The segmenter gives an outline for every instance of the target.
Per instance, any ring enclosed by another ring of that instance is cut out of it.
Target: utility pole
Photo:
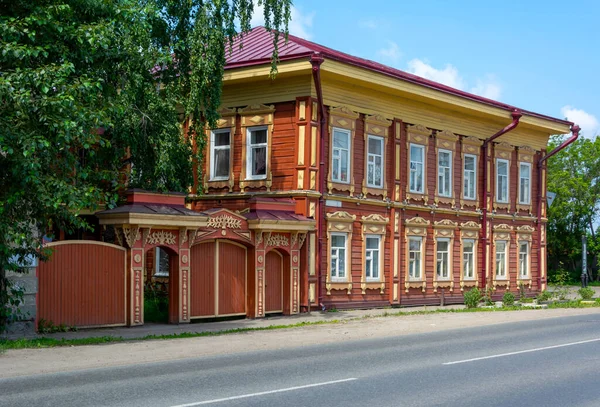
[[[582,236],[582,267],[581,280],[582,286],[583,288],[587,287],[588,278],[587,273],[587,241],[586,236],[584,233]]]

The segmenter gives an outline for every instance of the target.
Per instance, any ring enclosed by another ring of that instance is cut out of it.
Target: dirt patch
[[[204,337],[181,339],[132,342],[88,346],[14,350],[9,350],[0,356],[0,378],[37,374],[126,365],[225,354],[245,352],[249,350],[270,350],[369,338],[396,336],[513,322],[546,319],[567,316],[594,314],[600,314],[600,309],[595,308],[587,309],[554,309],[530,311],[470,313],[435,313],[424,315],[412,315],[371,318],[325,325],[318,325],[279,330],[251,332],[227,335],[226,340],[221,337]]]

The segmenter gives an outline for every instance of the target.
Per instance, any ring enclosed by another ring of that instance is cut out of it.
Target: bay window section
[[[346,268],[346,256],[347,234],[343,233],[332,233],[330,237],[331,239],[331,254],[330,252],[331,266],[330,275],[332,281],[345,281],[347,277]]]
[[[409,272],[409,279],[414,280],[422,280],[422,237],[409,237],[409,260],[408,264]]]
[[[333,128],[333,135],[332,158],[332,175],[331,177],[333,182],[345,183],[349,183],[350,167],[350,132],[351,131],[337,128]]]
[[[230,153],[231,149],[230,136],[230,129],[224,130],[216,130],[211,132],[210,147],[210,160],[211,164],[210,171],[210,181],[217,181],[228,180],[230,175]]]
[[[437,248],[436,259],[436,264],[437,280],[448,280],[450,276],[449,272],[450,262],[450,239],[444,238],[442,239],[437,239],[436,244]]]
[[[267,146],[268,146],[267,139],[267,127],[255,127],[251,128],[248,128],[247,141],[247,157],[246,170],[247,178],[252,180],[261,179],[265,179],[267,175],[267,153],[268,155]]]
[[[531,164],[527,163],[520,163],[519,174],[519,203],[522,204],[529,205],[531,202]]]
[[[451,197],[452,195],[452,190],[451,186],[452,180],[452,152],[445,150],[439,150],[438,157],[438,196]]]
[[[462,241],[463,247],[463,280],[473,280],[475,277],[474,271],[475,267],[475,254],[474,250],[475,246],[475,241],[472,239],[467,239]]]
[[[465,199],[476,200],[476,161],[477,157],[474,155],[470,155],[464,154],[463,175],[463,195]]]
[[[372,235],[366,236],[365,255],[365,273],[367,281],[380,281],[380,248],[381,240],[380,236]]]
[[[509,199],[509,187],[508,183],[509,179],[509,164],[508,160],[500,159],[496,159],[496,201],[503,203],[508,203]]]
[[[496,279],[506,279],[507,273],[506,275],[507,263],[507,242],[502,240],[498,240],[500,241],[496,241],[496,269],[495,273],[496,275]]]
[[[383,180],[384,140],[383,138],[369,135],[367,142],[368,146],[367,159],[367,186],[377,188],[383,188]]]
[[[424,146],[418,145],[410,144],[410,173],[409,188],[410,192],[419,193],[424,193],[424,173],[423,169],[425,156],[425,150]]]

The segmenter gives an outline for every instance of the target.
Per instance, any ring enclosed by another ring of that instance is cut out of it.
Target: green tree
[[[549,273],[554,272],[560,268],[566,269],[570,274],[571,278],[577,280],[581,272],[581,237],[585,234],[588,238],[588,264],[593,265],[597,264],[600,245],[598,231],[600,200],[600,136],[593,140],[580,138],[561,152],[548,160],[548,190],[557,193],[556,199],[548,211],[548,232],[547,236]],[[549,149],[556,147],[565,139],[560,136],[555,136],[551,139]]]
[[[248,30],[253,10],[253,0],[0,0],[0,331],[5,324],[8,300],[5,270],[17,269],[16,260],[32,254],[43,259],[50,253],[43,252],[42,237],[54,226],[67,231],[89,227],[79,214],[84,209],[96,209],[99,203],[113,207],[124,184],[154,190],[187,191],[193,180],[192,162],[200,159],[180,129],[181,116],[192,117],[191,130],[198,134],[198,145],[204,145],[204,123],[214,124],[220,103],[223,68],[228,47],[238,31]],[[286,34],[292,0],[258,0],[257,4],[264,6],[265,27],[274,30],[275,45],[279,31]]]

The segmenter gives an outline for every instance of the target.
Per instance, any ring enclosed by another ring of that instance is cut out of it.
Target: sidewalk
[[[77,339],[99,337],[121,337],[127,339],[142,338],[151,335],[175,335],[185,333],[215,332],[239,329],[258,328],[265,328],[280,325],[290,325],[304,323],[313,323],[323,321],[347,321],[360,318],[381,316],[386,313],[404,312],[408,313],[446,309],[462,309],[465,305],[451,305],[446,307],[434,306],[424,306],[420,307],[355,310],[328,312],[315,311],[291,316],[275,316],[256,319],[242,319],[214,322],[201,322],[177,325],[149,323],[142,326],[129,327],[97,328],[81,329],[75,332],[60,332],[49,334],[41,334],[36,336],[58,339]],[[7,339],[19,339],[23,336],[14,336]]]

